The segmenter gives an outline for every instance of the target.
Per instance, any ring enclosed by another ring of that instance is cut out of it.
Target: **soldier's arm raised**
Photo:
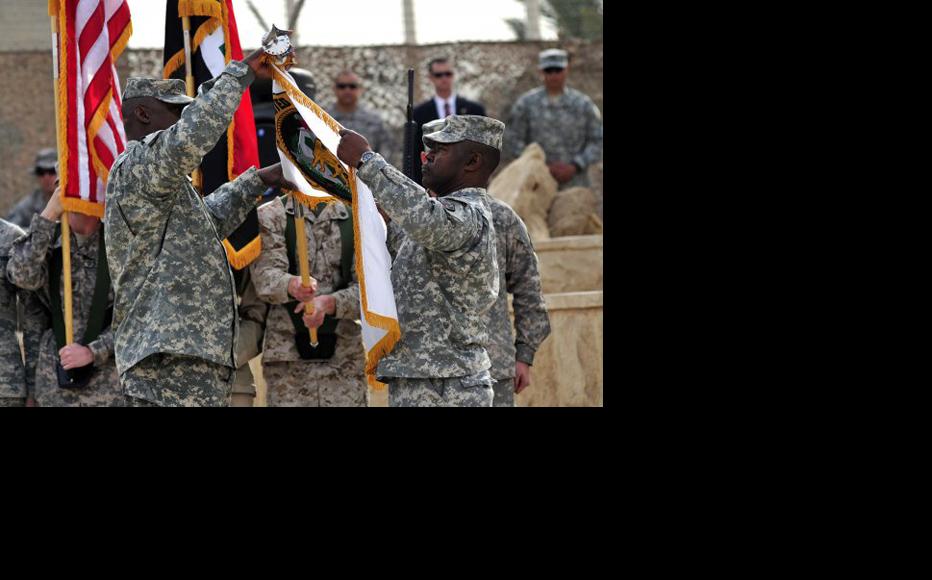
[[[199,166],[204,156],[214,148],[219,140],[225,133],[240,103],[243,93],[255,79],[253,69],[243,61],[231,61],[219,76],[202,85],[196,100],[184,109],[178,122],[160,133],[157,139],[145,151],[144,162],[166,164],[174,174],[188,175]]]
[[[6,274],[11,283],[22,289],[31,290],[37,290],[44,287],[48,279],[48,254],[56,236],[57,224],[37,214],[33,216],[29,229],[26,235],[13,242]]]
[[[451,252],[462,248],[481,234],[482,228],[479,217],[471,207],[460,201],[445,198],[431,199],[424,189],[388,163],[378,153],[363,165],[357,174],[370,188],[377,203],[407,235],[425,247],[437,251]]]

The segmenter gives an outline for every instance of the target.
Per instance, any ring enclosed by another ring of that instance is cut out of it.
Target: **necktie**
[[[452,114],[451,111],[450,102],[445,100],[444,104],[445,110],[445,116],[449,116]]]

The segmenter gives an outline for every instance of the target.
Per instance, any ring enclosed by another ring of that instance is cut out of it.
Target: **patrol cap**
[[[142,97],[152,97],[166,103],[186,105],[192,103],[194,99],[186,95],[186,89],[185,82],[179,79],[156,79],[141,77],[129,77],[123,95],[123,101],[130,99]]]
[[[438,143],[456,143],[466,140],[475,142],[495,148],[501,151],[505,125],[500,121],[489,117],[474,115],[450,115],[444,119],[430,122],[423,126],[424,132],[423,141],[425,146],[431,147],[431,142]]]
[[[566,68],[568,63],[568,54],[566,51],[559,49],[548,49],[539,53],[539,64],[538,68],[541,70],[548,68]]]
[[[57,169],[57,151],[53,148],[43,148],[37,153],[35,161],[35,168],[40,169]]]

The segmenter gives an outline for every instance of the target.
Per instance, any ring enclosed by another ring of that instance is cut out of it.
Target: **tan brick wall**
[[[332,77],[343,68],[353,68],[363,79],[367,87],[362,103],[377,111],[397,134],[399,145],[402,139],[406,100],[406,69],[414,65],[417,80],[416,97],[418,101],[431,94],[431,86],[426,77],[426,64],[432,58],[441,55],[453,58],[458,75],[456,80],[458,92],[468,98],[483,102],[490,115],[505,120],[511,105],[522,92],[539,85],[536,56],[540,50],[554,46],[552,42],[494,42],[490,43],[458,43],[409,47],[400,45],[371,47],[302,47],[299,51],[299,65],[313,72],[318,85],[317,100],[325,107],[333,103]],[[30,171],[37,149],[55,145],[50,53],[46,52],[0,53],[0,76],[4,98],[0,102],[0,213],[4,215],[17,199],[33,189],[35,180]],[[561,46],[572,53],[570,85],[590,95],[601,110],[603,101],[602,75],[603,65],[602,43],[566,43]],[[162,68],[162,50],[128,50],[117,65],[123,83],[128,75],[159,76]],[[6,0],[0,0],[0,7],[10,3]]]
[[[46,50],[50,48],[51,36],[50,20],[48,16],[48,3],[44,0],[0,0],[0,51],[15,51]]]
[[[52,84],[51,54],[47,52],[9,53],[0,52],[0,86],[3,96],[0,100],[0,190],[0,217],[4,217],[16,200],[36,188],[36,179],[32,171],[36,153],[42,147],[56,147],[54,107]]]

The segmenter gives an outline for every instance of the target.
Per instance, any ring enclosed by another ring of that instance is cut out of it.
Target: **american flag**
[[[125,148],[126,139],[122,123],[120,86],[115,63],[125,48],[132,32],[130,11],[126,0],[49,0],[49,14],[58,20],[57,53],[54,58],[58,85],[59,175],[65,210],[102,217],[105,192],[110,168],[117,157]]]

